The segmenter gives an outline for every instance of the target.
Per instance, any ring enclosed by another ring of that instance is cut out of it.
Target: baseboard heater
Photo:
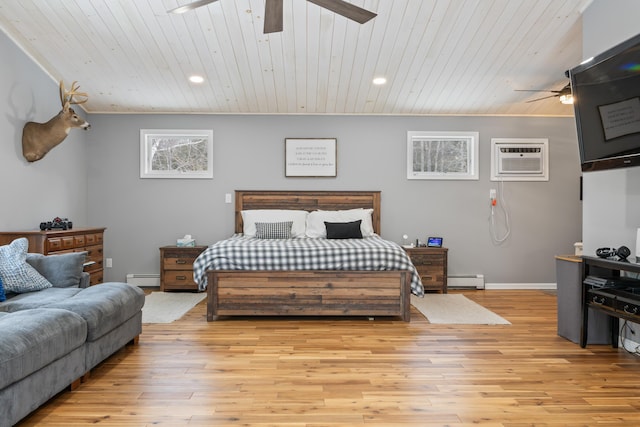
[[[160,287],[160,275],[158,274],[128,273],[126,277],[126,283],[134,285],[140,287]]]
[[[447,288],[462,288],[469,289],[467,288],[484,289],[485,285],[484,275],[480,274],[473,274],[469,275],[455,275],[447,277]]]

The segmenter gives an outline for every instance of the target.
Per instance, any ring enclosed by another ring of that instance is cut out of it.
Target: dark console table
[[[621,261],[617,259],[602,258],[583,256],[582,314],[582,323],[580,339],[580,344],[583,348],[587,345],[588,327],[588,308],[607,314],[611,317],[611,342],[613,349],[618,347],[619,319],[625,319],[633,322],[640,323],[640,279],[622,276],[620,272],[640,273],[640,260],[631,259],[627,261]]]

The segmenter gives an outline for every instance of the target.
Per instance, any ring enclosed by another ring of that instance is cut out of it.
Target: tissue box
[[[177,239],[177,246],[180,247],[195,247],[195,239],[187,239],[183,238],[181,239]]]

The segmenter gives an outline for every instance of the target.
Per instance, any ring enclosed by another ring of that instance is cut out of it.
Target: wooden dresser
[[[423,285],[425,291],[435,290],[443,293],[447,293],[447,270],[448,258],[447,260],[448,248],[414,247],[412,248],[404,248],[420,275]]]
[[[90,274],[90,284],[95,285],[103,282],[104,276],[103,266],[104,262],[103,239],[105,227],[87,227],[85,228],[76,228],[65,230],[58,229],[48,230],[15,231],[9,232],[0,232],[0,245],[10,244],[15,239],[23,237],[27,238],[29,243],[28,252],[35,253],[40,253],[45,255],[87,251],[87,264],[84,270]]]
[[[161,291],[176,290],[184,290],[197,291],[198,287],[193,278],[193,264],[195,260],[208,246],[183,247],[171,246],[165,246],[160,248],[160,263],[161,267],[160,278],[160,287]]]

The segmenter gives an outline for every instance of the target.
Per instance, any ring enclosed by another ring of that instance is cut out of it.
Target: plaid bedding
[[[424,292],[420,277],[405,251],[397,244],[376,236],[359,239],[323,239],[319,238],[285,239],[261,239],[246,237],[238,234],[228,239],[217,242],[205,250],[196,260],[193,265],[194,279],[201,291],[206,289],[207,283],[206,271],[211,269],[218,270],[361,270],[372,271],[411,270],[411,293],[421,297]]]

